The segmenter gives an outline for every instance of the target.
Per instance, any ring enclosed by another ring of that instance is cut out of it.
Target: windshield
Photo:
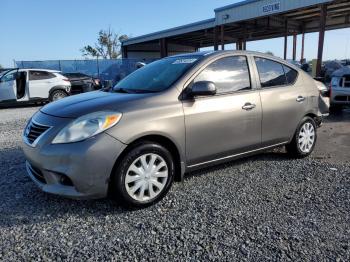
[[[167,89],[173,84],[188,70],[192,67],[200,60],[201,56],[197,55],[198,56],[193,56],[173,57],[162,59],[147,65],[129,75],[114,86],[113,91],[118,92],[142,93],[155,92],[159,92]]]
[[[0,72],[0,79],[5,80],[1,78],[3,78],[3,76],[8,75],[8,76],[12,74],[7,74],[10,72],[16,70],[14,69],[7,69],[7,70]],[[13,75],[13,72],[12,73]]]

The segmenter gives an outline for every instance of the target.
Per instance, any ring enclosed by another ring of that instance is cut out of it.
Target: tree
[[[121,53],[120,49],[121,43],[121,41],[128,39],[128,35],[120,35],[120,36],[114,32],[111,28],[108,28],[108,30],[100,30],[98,35],[98,39],[94,46],[88,45],[82,48],[81,51],[83,56],[86,57],[101,57],[105,59],[115,59],[119,57]]]
[[[273,56],[274,56],[274,53],[270,51],[267,51],[266,54]]]

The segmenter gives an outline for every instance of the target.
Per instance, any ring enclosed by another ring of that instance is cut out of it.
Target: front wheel
[[[305,157],[310,155],[313,151],[315,147],[317,139],[316,125],[315,120],[309,117],[305,117],[301,122],[298,127],[292,140],[291,143],[286,146],[287,152],[294,157]]]
[[[170,188],[174,179],[175,169],[172,155],[168,150],[161,145],[151,142],[143,142],[128,151],[121,161],[112,178],[112,190],[118,202],[122,205],[128,207],[137,207],[142,208],[153,204],[159,201],[166,195]]]

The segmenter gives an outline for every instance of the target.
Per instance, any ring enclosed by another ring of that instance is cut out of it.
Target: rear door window
[[[257,57],[255,57],[255,61],[259,74],[260,81],[261,85],[262,88],[266,88],[271,87],[286,85],[287,81],[286,76],[284,72],[283,65],[277,62],[268,59]]]
[[[221,58],[209,65],[195,78],[194,82],[205,81],[209,81],[213,82],[216,86],[218,95],[219,94],[234,92],[246,90],[250,90],[251,86],[249,70],[246,56],[231,56],[229,57]]]
[[[284,72],[286,76],[286,80],[288,85],[294,84],[297,78],[298,74],[299,73],[295,70],[287,66],[283,65]]]
[[[36,80],[43,80],[48,79],[55,78],[55,75],[49,72],[43,71],[35,71],[31,70],[29,73],[29,80],[35,81]]]

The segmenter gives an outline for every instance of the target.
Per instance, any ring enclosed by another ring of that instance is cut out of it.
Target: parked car
[[[343,59],[345,60],[341,60],[341,64],[344,66],[350,66],[350,59]]]
[[[100,89],[101,87],[99,79],[95,78],[92,77],[82,73],[76,72],[74,73],[64,73],[63,75],[67,77],[71,83],[71,95],[78,94],[93,91]]]
[[[52,101],[56,101],[69,95],[71,86],[69,80],[58,72],[53,70],[31,69],[11,69],[0,74],[0,104],[8,104],[21,102]]]
[[[33,181],[45,192],[73,198],[102,198],[111,192],[122,205],[137,207],[144,207],[159,201],[169,190],[175,178],[182,179],[186,172],[257,153],[276,147],[285,146],[290,155],[296,157],[306,157],[314,150],[317,137],[316,129],[322,123],[322,113],[319,108],[319,92],[316,82],[307,74],[298,68],[278,58],[260,53],[241,51],[219,51],[198,53],[168,57],[149,64],[137,70],[123,79],[109,92],[92,92],[71,97],[47,105],[34,115],[25,128],[23,135],[23,148],[26,159],[27,172]]]
[[[350,104],[350,68],[348,67],[343,67],[333,73],[332,78],[330,85],[330,98],[331,110],[336,111],[340,111],[345,106],[349,106]]]
[[[292,59],[287,59],[286,61],[289,63],[294,65],[298,67],[299,68],[301,68],[302,65],[301,64],[299,61],[296,61]]]
[[[331,81],[332,75],[335,71],[340,69],[344,67],[343,66],[340,61],[335,60],[333,61],[326,61],[322,66],[321,73],[321,77],[323,77],[325,82],[325,83],[329,83]]]

